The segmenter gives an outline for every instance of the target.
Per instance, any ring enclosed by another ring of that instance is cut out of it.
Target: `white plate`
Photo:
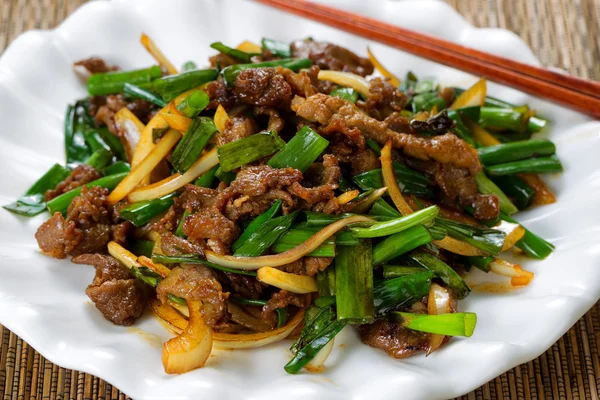
[[[145,317],[133,328],[116,327],[103,319],[83,293],[93,276],[93,268],[41,256],[33,236],[37,227],[47,216],[25,219],[0,210],[0,321],[55,364],[100,376],[136,399],[218,399],[442,399],[466,393],[512,367],[540,355],[597,301],[600,295],[600,165],[600,124],[580,115],[493,84],[488,88],[492,95],[517,103],[528,102],[554,121],[549,137],[557,144],[566,172],[549,180],[558,195],[558,203],[518,215],[521,222],[558,246],[553,255],[543,262],[527,261],[524,266],[537,274],[534,282],[524,290],[505,295],[473,294],[460,306],[478,314],[479,322],[471,339],[457,339],[429,357],[419,356],[400,361],[388,357],[384,352],[362,345],[354,331],[347,329],[341,334],[324,373],[289,375],[282,370],[289,357],[286,343],[249,351],[215,351],[206,368],[179,376],[166,376],[161,366],[161,343],[170,336],[152,317]],[[337,43],[364,54],[368,43],[387,66],[402,77],[409,68],[422,76],[436,76],[446,85],[474,83],[474,77],[247,1],[225,0],[134,1],[91,2],[77,11],[55,31],[29,32],[19,37],[0,59],[0,184],[2,205],[18,196],[54,162],[63,162],[63,115],[67,104],[87,94],[71,70],[71,63],[93,54],[126,68],[149,66],[153,61],[138,42],[141,31],[150,35],[176,66],[191,58],[202,66],[210,53],[209,43],[219,40],[232,45],[246,39],[257,41],[263,36],[289,40],[308,36]],[[498,29],[475,29],[445,4],[432,1],[379,1],[350,0],[336,1],[336,5],[477,48],[534,64],[538,63],[526,45],[514,34]]]

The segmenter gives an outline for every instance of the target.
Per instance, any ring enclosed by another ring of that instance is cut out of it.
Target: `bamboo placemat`
[[[504,28],[514,31],[526,41],[544,64],[564,69],[575,75],[600,81],[600,0],[446,0],[475,26]],[[579,322],[544,354],[535,360],[514,368],[467,395],[460,400],[515,399],[538,400],[546,399],[575,400],[600,400],[600,303],[594,306]],[[0,325],[0,400],[43,399],[111,400],[128,398],[115,387],[91,375],[61,368],[49,362],[16,335]],[[21,32],[31,29],[51,29],[87,0],[0,0],[0,52]]]

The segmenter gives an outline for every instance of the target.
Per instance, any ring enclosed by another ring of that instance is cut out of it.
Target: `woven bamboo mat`
[[[564,69],[577,76],[600,80],[600,0],[446,0],[475,26],[504,28],[514,31],[526,41],[545,65]],[[537,359],[512,369],[465,396],[460,400],[489,399],[521,399],[600,400],[600,303],[595,306],[566,334],[545,353]],[[49,362],[16,335],[0,325],[0,400],[33,399],[107,399],[127,399],[126,395],[102,380],[87,374],[61,368]],[[21,32],[31,29],[51,29],[87,0],[0,0],[0,52]]]

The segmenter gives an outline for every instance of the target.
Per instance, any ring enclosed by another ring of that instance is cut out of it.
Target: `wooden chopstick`
[[[418,33],[373,19],[319,4],[302,0],[256,0],[257,2],[272,6],[288,12],[320,22],[356,35],[368,38],[434,61],[462,70],[523,91],[538,97],[545,98],[600,119],[600,83],[581,79],[575,77],[522,63],[461,46],[438,38]]]

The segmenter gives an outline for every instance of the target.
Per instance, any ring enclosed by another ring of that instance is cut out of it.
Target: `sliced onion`
[[[190,312],[190,317],[187,325],[181,334],[165,343],[163,347],[162,360],[165,372],[169,374],[178,374],[187,372],[204,366],[212,350],[213,340],[213,336],[212,329],[206,325],[203,318],[201,308],[203,304],[199,301],[187,301]]]
[[[385,77],[389,79],[390,83],[394,85],[395,87],[399,87],[400,83],[400,79],[398,78],[382,65],[372,52],[369,46],[367,46],[367,50],[368,56],[371,62],[378,71]]]
[[[304,314],[304,310],[299,310],[287,324],[279,328],[266,332],[246,334],[214,333],[214,347],[224,349],[232,349],[255,348],[267,345],[284,339],[290,335],[300,323],[303,319]]]
[[[166,113],[160,112],[161,117],[165,120],[169,127],[178,131],[184,134],[189,128],[192,122],[192,119],[181,115],[170,113]]]
[[[139,258],[116,242],[110,241],[107,246],[109,254],[130,269],[135,267],[136,268],[142,267],[137,260]]]
[[[538,175],[532,174],[519,174],[518,176],[522,179],[528,184],[535,189],[536,192],[532,200],[532,205],[542,205],[551,204],[556,202],[556,197],[552,191]]]
[[[230,118],[223,106],[219,104],[214,116],[214,122],[216,127],[219,132],[219,133],[223,133],[227,125],[227,123],[230,119]]]
[[[274,286],[292,293],[304,294],[308,293],[317,292],[317,286],[315,278],[311,276],[291,274],[271,267],[263,267],[257,270],[258,279],[260,282]]]
[[[501,144],[501,142],[493,136],[486,130],[476,123],[467,118],[466,117],[463,121],[467,126],[472,134],[474,139],[479,143],[484,146],[491,146]]]
[[[165,325],[170,331],[178,335],[182,333],[188,324],[188,320],[182,315],[174,308],[170,305],[164,304],[156,298],[152,298],[149,303],[151,308],[153,312]]]
[[[352,190],[345,192],[336,198],[338,202],[341,206],[342,205],[346,204],[356,198],[359,194],[359,190]]]
[[[453,238],[447,235],[443,240],[432,241],[438,247],[451,252],[457,254],[465,256],[485,256],[488,254],[481,250],[467,243]]]
[[[268,324],[264,321],[251,315],[244,311],[242,307],[232,302],[227,302],[227,310],[231,316],[231,320],[236,323],[253,331],[260,332],[266,332],[272,330],[273,326]]]
[[[137,260],[139,264],[149,269],[164,278],[169,274],[171,270],[162,264],[158,263],[154,263],[151,259],[145,256],[140,256]]]
[[[318,79],[321,80],[330,81],[342,86],[351,88],[355,90],[365,96],[369,96],[370,92],[370,85],[366,79],[358,75],[352,73],[346,72],[326,70],[321,70],[318,75]]]
[[[345,211],[352,212],[358,214],[363,214],[368,212],[372,207],[374,203],[386,193],[388,187],[383,187],[378,189],[373,190],[370,194],[363,198],[352,203],[349,203]]]
[[[506,236],[502,248],[502,252],[510,249],[525,235],[525,229],[521,225],[505,221],[501,221],[498,225],[494,226],[493,229],[503,232]]]
[[[434,315],[450,313],[451,311],[451,296],[447,289],[441,286],[436,283],[432,283],[430,287],[427,306],[429,315]],[[442,345],[446,335],[434,334],[430,334],[429,347],[426,354],[428,355],[437,349]]]
[[[391,141],[388,141],[381,151],[380,159],[382,167],[382,172],[384,183],[387,186],[389,195],[400,213],[405,216],[411,214],[413,211],[404,198],[398,185],[392,164],[391,151],[392,146]]]
[[[486,78],[481,78],[481,79],[455,99],[453,103],[450,108],[454,110],[465,107],[474,106],[484,106],[487,91]]]
[[[124,178],[110,194],[106,200],[111,204],[115,204],[127,196],[145,177],[150,175],[152,171],[168,154],[181,138],[181,133],[175,130],[171,129],[164,135],[156,145],[140,163],[132,169],[130,173]]]
[[[145,126],[127,107],[123,107],[114,115],[115,123],[121,134],[120,138],[126,153],[127,159],[131,164],[133,159],[133,155]]]
[[[250,41],[244,41],[237,46],[237,49],[248,53],[262,53],[262,47]]]
[[[528,283],[533,279],[534,273],[524,270],[521,266],[517,264],[513,264],[507,261],[503,260],[499,258],[495,258],[493,262],[490,263],[490,271],[496,274],[513,278],[524,278],[517,281],[522,282],[526,279]]]
[[[216,147],[203,155],[182,175],[177,173],[167,178],[155,183],[136,190],[129,194],[128,199],[131,203],[145,200],[150,200],[161,197],[167,194],[171,193],[196,179],[205,172],[219,163]]]
[[[373,222],[373,220],[365,216],[356,215],[339,220],[325,227],[316,233],[303,243],[285,252],[275,255],[270,255],[255,257],[240,257],[223,255],[219,255],[211,251],[205,251],[206,257],[208,261],[218,265],[237,269],[248,270],[256,270],[265,266],[272,267],[281,266],[295,261],[312,252],[334,234],[348,225],[361,222]]]
[[[174,75],[178,73],[177,69],[173,65],[160,50],[155,44],[146,34],[142,33],[140,40],[143,45],[146,49],[153,57],[159,64],[161,66],[165,68],[169,74]]]
[[[332,338],[313,358],[304,368],[310,372],[314,372],[315,373],[324,371],[324,364],[331,352],[334,346],[334,338]]]

